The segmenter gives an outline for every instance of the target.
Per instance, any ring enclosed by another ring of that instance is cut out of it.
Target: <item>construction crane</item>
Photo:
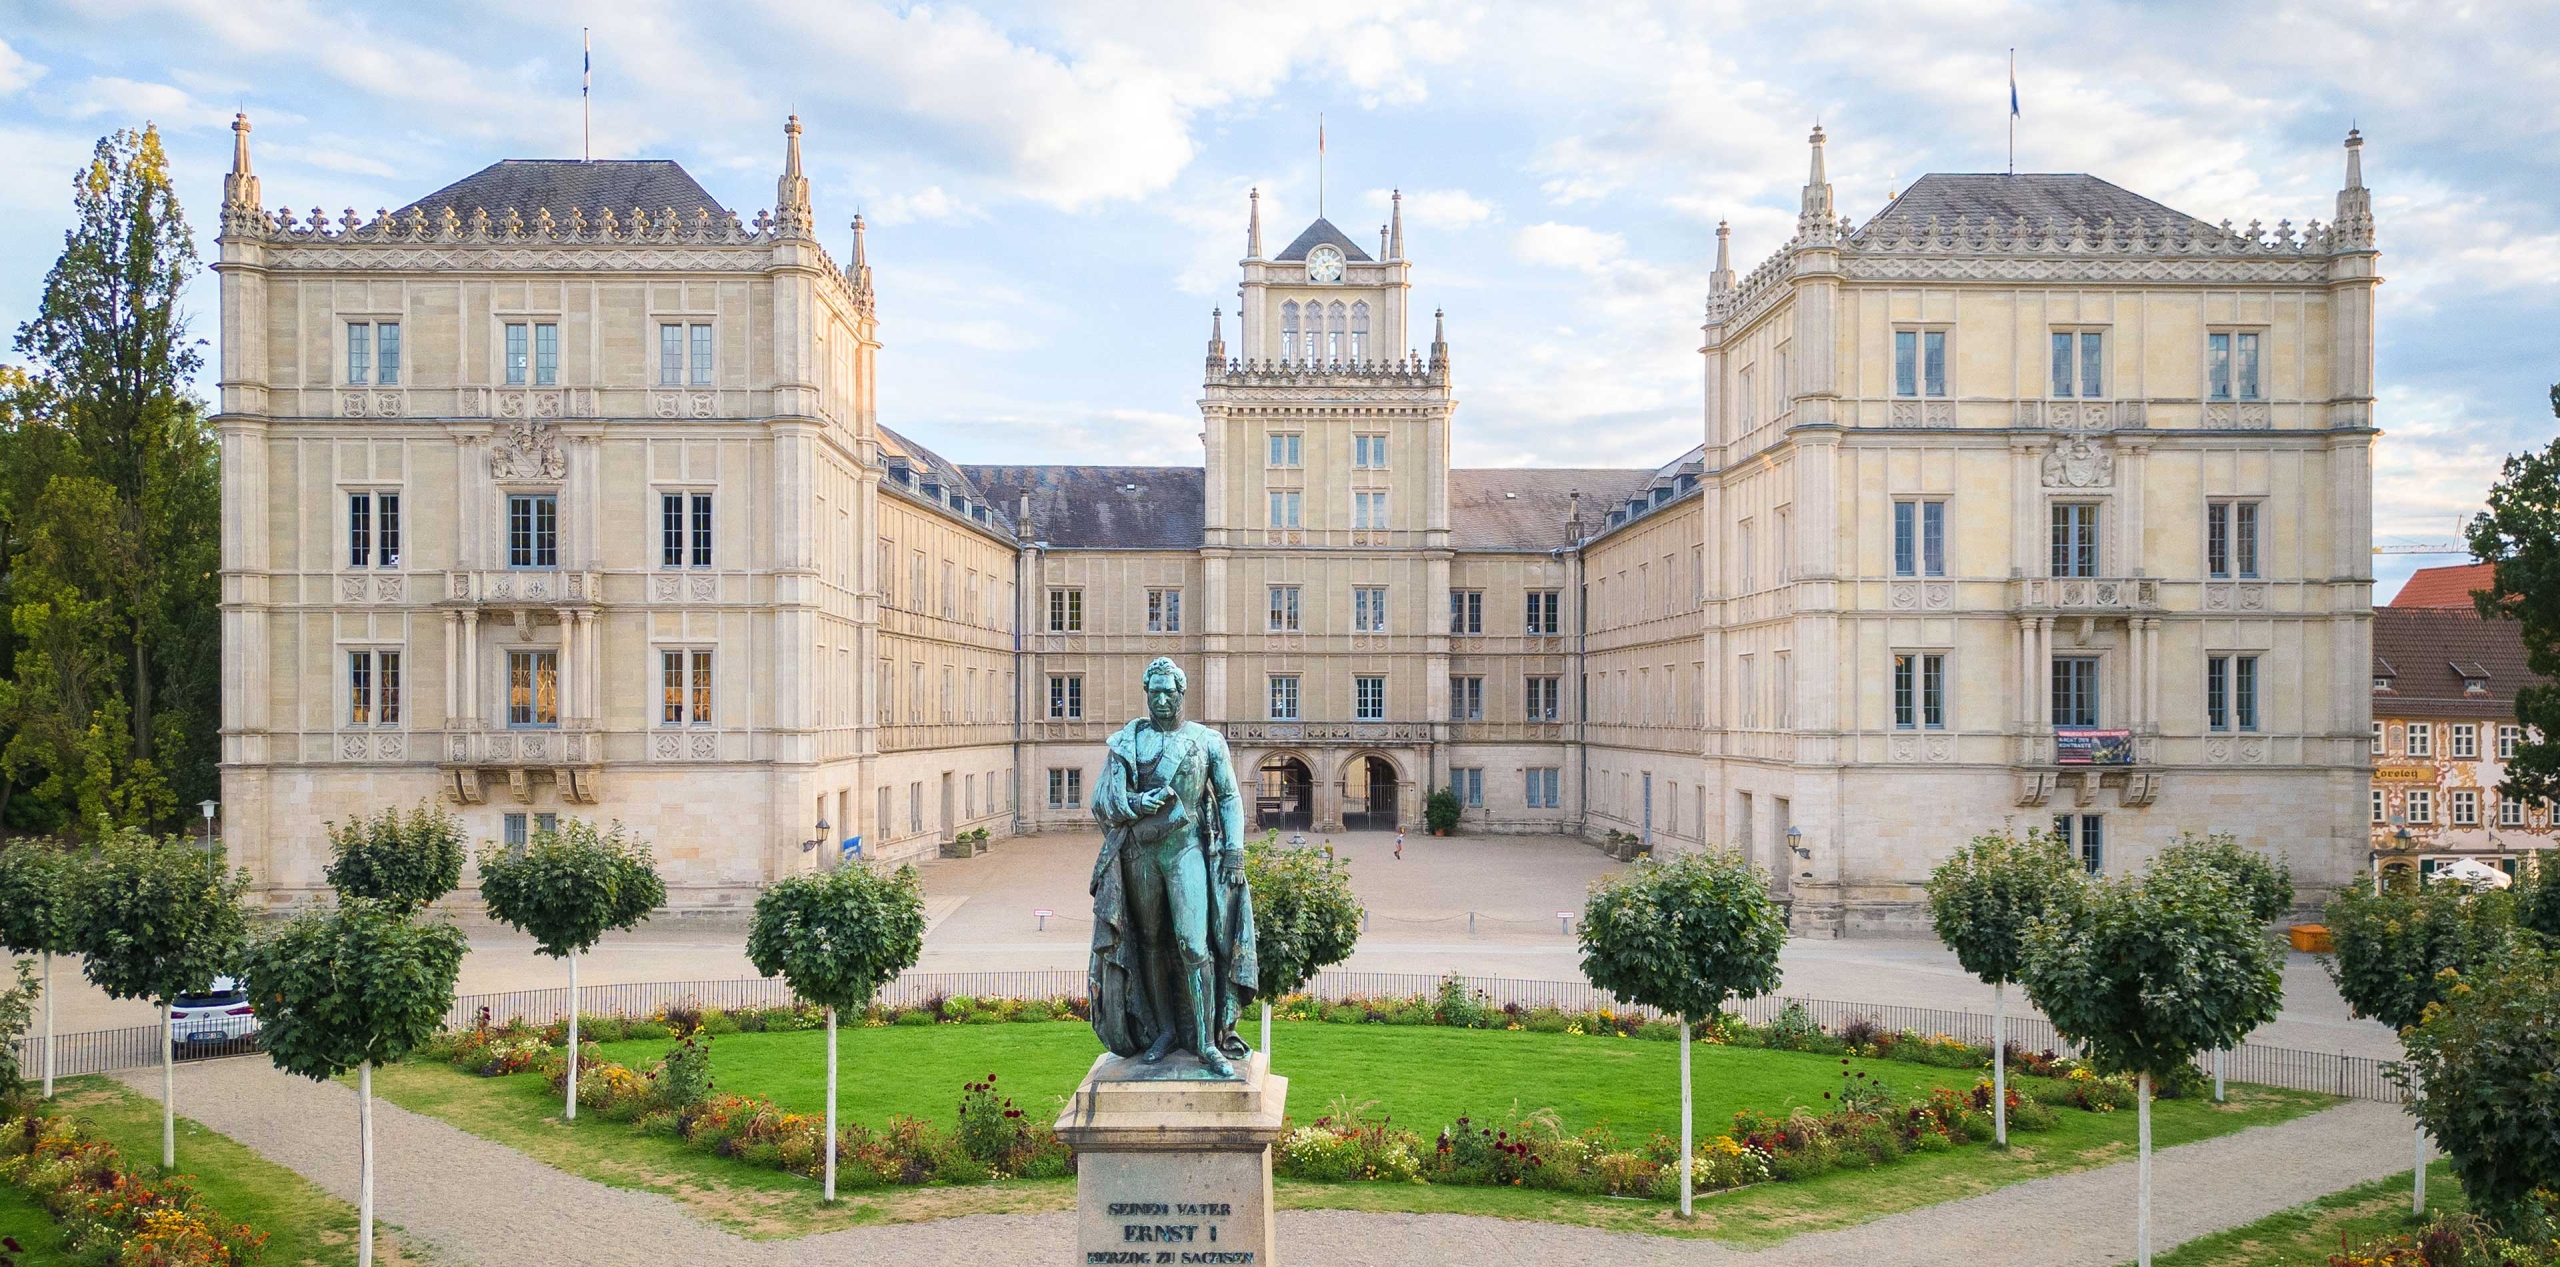
[[[2449,542],[2423,542],[2411,544],[2374,545],[2370,551],[2376,555],[2469,555],[2472,549],[2460,537],[2468,530],[2470,515],[2457,515],[2455,525],[2456,539]]]

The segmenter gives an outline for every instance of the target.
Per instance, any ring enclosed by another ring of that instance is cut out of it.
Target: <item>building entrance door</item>
[[[1310,829],[1313,823],[1313,790],[1311,773],[1305,763],[1293,757],[1274,756],[1266,758],[1259,765],[1255,820],[1257,828],[1299,831]]]
[[[1345,830],[1393,831],[1398,825],[1398,783],[1394,766],[1383,757],[1370,756],[1362,759],[1358,771],[1365,777],[1346,789],[1343,822]]]

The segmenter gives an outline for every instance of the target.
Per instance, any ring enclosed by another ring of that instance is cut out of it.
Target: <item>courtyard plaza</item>
[[[1369,922],[1345,971],[1579,981],[1580,950],[1556,913],[1579,912],[1591,882],[1624,866],[1583,842],[1562,836],[1407,837],[1399,860],[1393,832],[1307,833],[1308,844],[1330,844],[1347,861]],[[1095,833],[1052,833],[1008,839],[978,858],[921,861],[929,924],[918,972],[1081,970],[1087,966],[1092,864],[1100,843]],[[1933,938],[1790,938],[1781,956],[1784,995],[1988,1013],[1991,993]],[[661,917],[633,932],[609,934],[580,964],[581,985],[746,978],[756,975],[745,954],[745,911],[732,914]],[[2253,1043],[2356,1056],[2398,1058],[2398,1041],[2385,1025],[2353,1018],[2314,955],[2287,952],[2284,1013],[2250,1037]],[[462,912],[471,947],[457,986],[462,995],[559,987],[566,983],[561,963],[534,953],[530,938],[489,921],[472,906]],[[108,1000],[65,963],[57,965],[57,1024],[62,1032],[151,1024],[156,1011],[142,1002]],[[2011,1015],[2031,1014],[2020,990],[2012,990]]]

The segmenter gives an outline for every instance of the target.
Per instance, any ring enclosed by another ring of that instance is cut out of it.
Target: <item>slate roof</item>
[[[1351,239],[1326,219],[1318,218],[1296,237],[1275,259],[1282,261],[1303,260],[1316,245],[1330,243],[1342,251],[1348,261],[1369,261],[1373,258]]]
[[[2007,226],[2023,215],[2030,226],[2040,227],[2048,218],[2061,227],[2083,219],[2093,227],[2111,215],[2119,226],[2128,226],[2137,217],[2155,228],[2176,220],[2195,230],[2208,227],[2201,221],[2094,176],[2072,173],[1933,173],[1921,177],[1870,220],[1860,233],[1889,221],[1923,224],[1933,216],[1950,227],[1960,214],[1979,224],[1987,219]]]
[[[670,207],[690,221],[698,210],[708,210],[716,220],[730,213],[672,160],[598,160],[510,159],[494,163],[401,209],[396,214],[406,216],[413,208],[435,217],[447,206],[466,221],[475,210],[488,210],[494,218],[510,207],[529,219],[537,209],[549,209],[555,218],[565,219],[573,207],[592,220],[609,208],[619,217],[627,217],[636,206],[655,216]]]
[[[2372,636],[2375,680],[2388,682],[2388,689],[2373,692],[2373,713],[2378,717],[2446,717],[2512,719],[2517,688],[2539,681],[2527,666],[2518,622],[2486,619],[2469,610],[2393,606],[2375,608]],[[2465,675],[2486,672],[2486,694],[2465,694]]]
[[[2486,563],[2420,568],[2413,573],[2390,601],[2389,606],[2395,608],[2457,608],[2467,611],[2475,610],[2471,591],[2489,589],[2493,584],[2495,565]]]
[[[1201,467],[972,465],[961,469],[987,497],[1010,511],[1026,490],[1032,499],[1028,535],[1057,548],[1151,550],[1195,550],[1204,543],[1205,479]]]
[[[1655,470],[1591,468],[1541,469],[1452,469],[1448,475],[1453,549],[1483,551],[1545,551],[1569,545],[1567,522],[1573,512],[1572,494],[1579,491],[1586,534],[1605,522],[1608,506],[1620,503],[1653,480]]]
[[[962,513],[949,502],[955,492],[972,508],[964,516],[984,523],[998,531],[1011,533],[1014,505],[1009,495],[990,495],[968,476],[967,470],[885,426],[879,427],[885,453],[893,462],[902,458],[912,473],[909,484],[901,485],[892,480],[884,482],[883,488],[903,491],[923,499],[922,485],[929,482],[938,485],[942,491],[934,503],[954,513]],[[976,507],[987,506],[987,518],[978,520]]]

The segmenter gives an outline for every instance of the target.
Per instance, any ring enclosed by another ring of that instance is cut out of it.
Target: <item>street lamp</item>
[[[1810,849],[1802,844],[1803,833],[1800,827],[1791,825],[1785,833],[1791,852],[1798,858],[1809,862],[1812,856]],[[1800,878],[1813,879],[1813,874],[1809,868],[1800,872]]]
[[[217,801],[208,799],[199,803],[199,807],[205,826],[205,843],[208,859],[208,877],[218,882],[218,874],[216,868],[216,854],[213,831],[213,822],[218,805]]]
[[[804,853],[813,852],[826,839],[830,830],[830,823],[822,814],[815,826],[815,836],[811,839],[801,842],[801,847]]]

